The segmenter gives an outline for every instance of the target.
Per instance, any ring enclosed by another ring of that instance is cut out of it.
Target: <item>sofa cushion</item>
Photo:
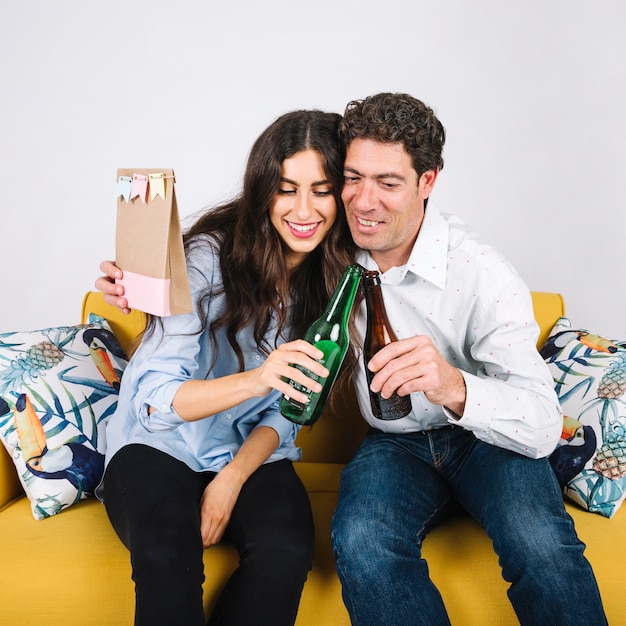
[[[0,436],[16,467],[21,484],[31,503],[32,513],[36,520],[48,517],[91,495],[102,477],[105,447],[104,428],[108,418],[116,408],[120,379],[126,364],[126,356],[104,319],[93,316],[90,324],[22,332],[0,333]]]
[[[553,375],[556,391],[565,415],[562,438],[550,460],[566,496],[588,510],[611,518],[620,507],[626,495],[626,341],[614,340],[574,327],[568,318],[562,316],[557,322],[541,352]]]

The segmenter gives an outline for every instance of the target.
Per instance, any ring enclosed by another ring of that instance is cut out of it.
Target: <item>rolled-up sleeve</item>
[[[279,438],[279,445],[289,444],[294,441],[300,427],[296,424],[283,417],[279,410],[279,402],[278,400],[264,412],[258,426],[267,426],[275,430]]]

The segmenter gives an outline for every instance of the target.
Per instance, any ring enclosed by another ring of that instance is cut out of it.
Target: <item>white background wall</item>
[[[433,197],[442,210],[457,213],[509,255],[531,289],[563,292],[572,322],[613,338],[626,339],[626,5],[623,0],[439,0],[319,0],[307,4],[284,0],[236,2],[137,0],[90,2],[75,0],[0,0],[0,179],[1,201],[0,332],[78,322],[81,295],[93,286],[100,260],[114,257],[116,168],[121,167],[173,167],[177,175],[177,193],[183,217],[236,192],[249,148],[259,132],[281,113],[296,108],[320,108],[342,112],[347,101],[380,91],[407,91],[432,105],[447,129],[446,163]]]

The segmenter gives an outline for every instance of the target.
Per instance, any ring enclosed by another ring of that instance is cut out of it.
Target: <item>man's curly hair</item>
[[[418,176],[429,170],[442,170],[444,162],[442,156],[445,139],[445,130],[432,109],[419,100],[409,95],[400,93],[381,93],[364,99],[349,102],[339,126],[340,139],[346,148],[353,139],[362,138],[388,143],[402,142],[411,159]]]

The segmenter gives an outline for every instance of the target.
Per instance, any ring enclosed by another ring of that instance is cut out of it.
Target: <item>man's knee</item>
[[[363,516],[357,515],[353,515],[354,511],[348,512],[344,509],[338,509],[333,517],[331,529],[331,539],[333,551],[336,558],[347,556],[352,559],[356,558],[368,551],[366,547],[372,545],[373,535],[372,522]],[[379,542],[380,538],[377,534],[375,542]]]

